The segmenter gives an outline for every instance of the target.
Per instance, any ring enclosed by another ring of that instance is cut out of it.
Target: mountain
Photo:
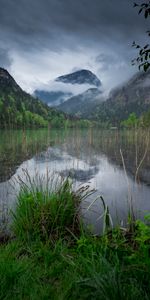
[[[76,84],[88,84],[92,85],[96,87],[100,87],[101,86],[101,82],[97,77],[97,76],[90,71],[88,70],[83,69],[66,75],[61,76],[57,78],[56,77],[56,81],[65,83]]]
[[[45,103],[52,107],[61,105],[63,103],[70,98],[78,95],[83,93],[87,90],[91,88],[97,88],[101,87],[101,82],[97,77],[97,76],[90,71],[88,70],[80,70],[63,76],[57,77],[54,81],[50,82],[46,85],[45,86],[45,90],[44,88],[35,90],[33,96],[37,97],[43,101]]]
[[[8,72],[8,71],[2,68],[0,68],[0,90],[1,94],[3,91],[5,94],[6,90],[10,92],[20,92],[21,90],[21,89],[18,84],[17,84],[13,78]]]
[[[93,105],[95,105],[103,101],[103,99],[100,90],[96,88],[93,88],[89,89],[83,93],[76,96],[72,97],[57,107],[60,110],[69,114],[72,114],[79,117],[82,116],[83,118],[87,116],[93,107]]]
[[[68,118],[65,114],[59,112],[54,109],[50,108],[45,104],[38,99],[33,98],[32,96],[23,91],[8,72],[8,71],[0,67],[0,127],[11,126],[30,126],[34,125],[39,126],[46,126],[50,123],[55,123],[56,120],[58,124],[60,122]]]
[[[104,102],[96,105],[90,113],[86,115],[86,117],[103,121],[109,121],[113,124],[117,124],[121,121],[127,118],[134,111],[139,117],[143,113],[150,109],[150,71],[146,72],[140,72],[135,75],[125,84],[121,87],[116,89],[111,92],[108,99]]]
[[[85,118],[96,120],[103,122],[109,122],[115,125],[117,125],[123,120],[127,119],[130,114],[134,112],[139,116],[145,112],[150,109],[150,71],[145,72],[140,72],[135,75],[127,82],[121,86],[111,91],[109,95],[108,99],[104,100],[100,93],[98,95],[98,91],[91,89],[88,91],[75,97],[71,98],[64,103],[58,106],[61,110],[71,114],[78,115]],[[95,98],[94,90],[97,94]]]

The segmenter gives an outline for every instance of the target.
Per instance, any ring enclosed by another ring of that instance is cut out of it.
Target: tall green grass
[[[72,189],[72,185],[68,179],[64,181],[54,189],[52,186],[44,189],[39,186],[30,185],[30,187],[23,183],[22,182],[20,192],[18,196],[17,205],[14,213],[13,214],[14,219],[13,226],[13,230],[18,239],[29,241],[38,239],[42,240],[51,240],[52,242],[61,238],[67,239],[69,235],[70,236],[78,236],[80,232],[81,222],[79,216],[79,206],[81,199],[80,193],[74,193]]]
[[[112,237],[106,236],[102,238],[91,237],[81,234],[74,243],[70,244],[61,239],[57,240],[53,246],[47,241],[32,241],[32,243],[16,240],[0,247],[0,283],[0,299],[20,300],[21,299],[48,299],[69,300],[84,299],[121,300],[119,299],[128,300],[141,299],[148,300],[150,297],[150,260],[148,252],[149,246],[145,241],[141,242],[144,229],[144,236],[147,229],[139,228],[132,244],[127,238],[118,228],[112,233]]]
[[[15,212],[13,212],[13,223],[12,230],[15,238],[0,246],[0,300],[24,300],[28,299],[35,300],[43,300],[47,299],[58,300],[87,300],[91,299],[96,300],[130,300],[141,299],[146,300],[150,299],[150,228],[149,224],[150,218],[148,215],[146,222],[135,221],[134,227],[134,231],[129,227],[125,229],[119,227],[111,228],[109,210],[102,197],[104,212],[103,216],[105,224],[102,236],[92,236],[83,228],[80,216],[80,203],[84,197],[88,195],[88,187],[82,188],[76,192],[72,191],[72,186],[68,178],[59,185],[56,185],[54,189],[48,180],[44,185],[37,184],[29,178],[30,185],[26,183],[21,182],[21,188],[19,193]]]

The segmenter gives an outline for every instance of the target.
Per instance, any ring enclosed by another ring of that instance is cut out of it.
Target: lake
[[[115,130],[103,130],[91,128],[87,129],[58,129],[18,130],[0,130],[0,203],[1,223],[5,226],[9,218],[9,210],[14,207],[19,187],[17,180],[18,176],[26,182],[25,169],[31,177],[46,176],[47,172],[53,178],[59,179],[69,176],[72,180],[74,189],[78,189],[81,186],[89,185],[89,189],[96,189],[95,193],[91,196],[84,200],[81,206],[82,214],[86,224],[92,225],[95,232],[100,232],[102,227],[102,218],[99,218],[103,212],[102,201],[98,199],[87,209],[90,205],[98,196],[102,196],[107,204],[114,224],[118,223],[125,224],[128,216],[130,204],[132,202],[135,215],[141,218],[150,211],[150,145],[149,143],[150,135],[148,130],[125,130],[121,131]]]

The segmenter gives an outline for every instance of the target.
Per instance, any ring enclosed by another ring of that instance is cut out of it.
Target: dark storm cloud
[[[29,88],[33,89],[37,82],[46,82],[50,79],[77,68],[88,68],[97,74],[104,83],[105,87],[110,87],[118,83],[120,76],[119,72],[122,72],[127,79],[129,72],[131,75],[130,62],[135,56],[132,51],[131,46],[133,40],[143,43],[145,32],[147,29],[147,23],[143,16],[138,16],[138,11],[133,6],[133,0],[0,0],[0,42],[1,40],[0,51],[0,66],[9,67],[12,61],[12,66],[10,70],[15,77],[24,88]]]
[[[47,46],[53,48],[66,47],[67,37],[68,35],[68,44],[72,45],[72,41],[74,37],[74,45],[76,44],[76,40],[81,40],[82,43],[89,44],[100,39],[105,40],[114,40],[118,41],[124,39],[129,40],[141,35],[145,29],[145,23],[142,18],[137,16],[137,12],[133,7],[133,2],[130,0],[93,0],[95,1],[89,0],[0,0],[0,26],[2,35],[5,34],[5,39],[8,38],[19,47],[43,47]]]
[[[4,50],[5,49],[0,49],[0,66],[5,68],[9,68],[12,62],[12,60],[9,55],[9,53],[6,49]]]

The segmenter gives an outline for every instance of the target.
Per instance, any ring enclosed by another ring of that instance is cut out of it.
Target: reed
[[[149,222],[150,218],[148,215],[145,222],[135,221],[134,231],[130,231],[130,227],[125,229],[118,227],[112,228],[112,224],[109,209],[102,197],[99,198],[103,205],[104,211],[102,215],[104,221],[103,234],[100,236],[95,236],[89,235],[82,225],[80,214],[80,202],[94,191],[89,191],[89,186],[81,187],[78,191],[74,192],[69,178],[57,183],[53,178],[51,181],[47,175],[48,182],[42,177],[32,179],[26,171],[26,182],[20,181],[20,192],[18,196],[16,209],[13,213],[13,227],[14,239],[0,245],[0,299],[16,300],[25,299],[54,299],[62,300],[91,299],[114,300],[121,299],[126,300],[141,299],[148,300],[150,296],[150,260],[149,256],[150,244],[149,242],[150,230]],[[88,208],[89,211],[93,204],[97,199],[92,202]]]
[[[39,184],[35,183],[35,179],[30,178],[26,172],[26,176],[28,177],[28,184],[21,180],[20,185],[20,191],[18,196],[16,208],[13,214],[13,231],[15,235],[21,240],[29,241],[39,239],[43,241],[51,240],[53,242],[61,238],[68,239],[68,237],[79,234],[80,230],[81,222],[79,216],[79,205],[82,198],[81,192],[75,193],[72,189],[72,184],[68,178],[66,180],[62,180],[61,183],[57,184],[49,180],[48,175],[46,181],[44,177],[38,179],[38,183]]]

